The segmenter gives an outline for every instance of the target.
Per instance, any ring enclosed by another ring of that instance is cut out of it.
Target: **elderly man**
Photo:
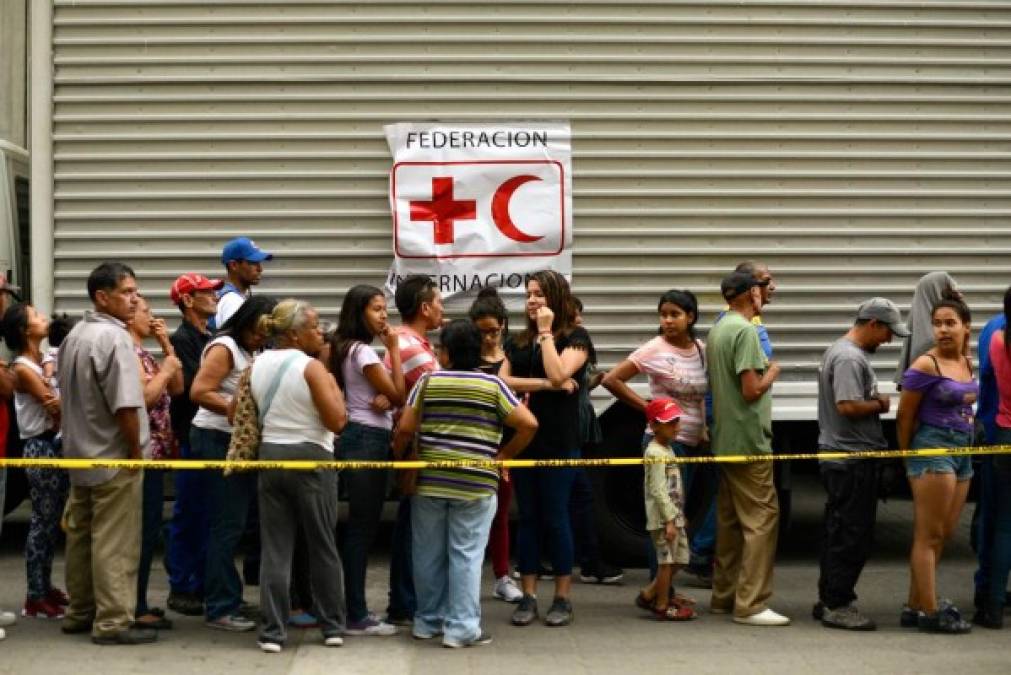
[[[62,399],[63,450],[66,458],[107,460],[112,459],[140,459],[150,436],[139,363],[126,325],[134,316],[138,303],[138,291],[134,271],[122,262],[105,262],[92,270],[86,288],[94,307],[64,340],[59,351],[59,382]],[[62,627],[65,633],[91,632],[93,643],[105,645],[150,643],[157,639],[155,630],[133,626],[141,532],[141,471],[123,469],[90,469],[71,472],[71,486],[67,517],[66,573],[70,604]]]

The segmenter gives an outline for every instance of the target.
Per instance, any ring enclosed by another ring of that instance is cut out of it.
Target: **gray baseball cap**
[[[859,306],[857,313],[857,320],[876,320],[888,326],[895,335],[901,337],[909,337],[910,331],[902,321],[900,311],[892,301],[881,297],[875,297],[866,301]]]

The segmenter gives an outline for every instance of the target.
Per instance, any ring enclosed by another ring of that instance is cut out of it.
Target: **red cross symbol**
[[[450,177],[432,177],[432,201],[410,201],[411,221],[430,220],[434,225],[434,244],[451,244],[455,242],[454,231],[454,225],[456,220],[476,220],[476,200],[455,200],[453,195],[454,179]]]

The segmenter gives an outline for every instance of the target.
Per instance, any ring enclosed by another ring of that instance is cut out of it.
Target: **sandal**
[[[679,607],[694,607],[696,604],[696,600],[689,596],[683,595],[678,593],[673,596],[671,600],[673,604]]]
[[[695,619],[697,616],[696,612],[690,607],[684,606],[679,607],[675,605],[670,605],[664,609],[652,608],[653,613],[655,618],[660,621],[687,621]]]
[[[645,598],[641,592],[636,595],[635,603],[636,607],[649,612],[653,612],[654,608],[651,601]]]

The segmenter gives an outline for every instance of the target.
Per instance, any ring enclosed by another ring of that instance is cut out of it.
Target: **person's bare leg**
[[[536,595],[537,583],[537,575],[535,574],[529,575],[525,574],[521,576],[521,588],[524,594],[531,595]]]
[[[937,603],[935,577],[938,554],[943,544],[949,512],[955,493],[955,474],[926,473],[910,480],[914,503],[914,536],[910,556],[911,581],[909,599],[910,608],[930,613],[937,612]]]
[[[555,576],[555,597],[558,597],[568,599],[571,593],[571,585],[572,575],[565,575]]]
[[[670,564],[660,564],[658,568],[657,574],[652,584],[654,593],[650,599],[655,610],[662,611],[668,607],[669,603],[670,590],[674,572],[674,566]]]

